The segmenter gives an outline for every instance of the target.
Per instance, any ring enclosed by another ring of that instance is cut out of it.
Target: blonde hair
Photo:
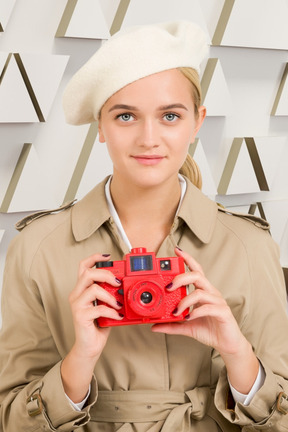
[[[178,70],[191,82],[192,95],[194,103],[195,111],[195,117],[198,118],[199,114],[199,109],[201,102],[202,95],[200,82],[199,75],[195,69],[187,67],[179,67]],[[179,171],[182,175],[186,176],[194,185],[200,189],[202,188],[202,178],[200,170],[197,164],[191,156],[190,154],[187,154],[186,159]]]

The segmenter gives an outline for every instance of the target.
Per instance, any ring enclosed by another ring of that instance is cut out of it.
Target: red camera
[[[151,252],[146,252],[146,248],[134,248],[130,253],[126,255],[124,261],[105,261],[96,263],[96,268],[104,268],[112,272],[116,277],[122,281],[122,285],[120,289],[112,286],[106,283],[98,283],[113,295],[123,306],[119,312],[123,314],[124,318],[120,321],[103,317],[98,318],[97,322],[100,327],[116,326],[125,325],[179,321],[183,320],[189,309],[187,309],[180,315],[176,317],[172,314],[182,298],[187,295],[187,287],[183,286],[171,292],[167,291],[165,288],[174,278],[177,275],[185,272],[184,260],[180,257],[156,258],[155,253]],[[98,301],[98,304],[103,304],[103,302]]]

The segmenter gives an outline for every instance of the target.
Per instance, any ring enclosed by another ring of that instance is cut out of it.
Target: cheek
[[[172,140],[175,144],[175,145],[179,152],[186,151],[188,151],[190,144],[194,142],[196,134],[195,134],[194,130],[190,127],[186,127],[181,130],[176,130]]]
[[[189,151],[190,145],[193,144],[194,140],[195,140],[195,136],[191,128],[187,128],[186,130],[181,132],[182,133],[178,133],[174,139],[173,152],[175,160],[175,162],[179,163],[181,167],[184,162]]]
[[[112,124],[112,125],[108,124],[110,125],[105,125],[105,127],[99,128],[99,137],[100,139],[100,134],[104,142],[113,146],[116,146],[122,143],[126,143],[132,136],[132,132],[131,128],[119,127],[116,126]]]
[[[117,155],[117,151],[114,146],[109,143],[109,142],[110,141],[106,142],[106,146],[109,154],[111,158],[112,159],[116,157],[113,155]]]
[[[111,140],[106,137],[107,139],[106,143],[106,147],[113,165],[117,165],[122,164],[125,159],[127,156],[127,150],[122,144],[122,140],[121,142],[113,140]]]
[[[117,135],[113,134],[113,130],[110,130],[112,129],[105,127],[107,128],[99,128],[99,141],[102,143],[106,143],[108,147],[112,142],[112,146],[115,141],[115,137],[117,140]]]

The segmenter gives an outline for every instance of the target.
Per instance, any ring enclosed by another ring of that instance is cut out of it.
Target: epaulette
[[[19,231],[23,230],[26,226],[30,224],[37,219],[38,219],[44,216],[58,213],[63,211],[73,206],[76,201],[76,199],[66,203],[59,207],[55,209],[45,210],[36,212],[25,217],[19,221],[15,224],[15,228]]]
[[[270,225],[268,221],[260,217],[250,214],[243,213],[231,211],[224,207],[220,204],[216,203],[218,204],[218,210],[229,215],[235,216],[247,220],[252,223],[256,226],[263,229],[264,230],[270,230]]]

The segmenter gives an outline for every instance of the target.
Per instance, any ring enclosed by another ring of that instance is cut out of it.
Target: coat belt
[[[190,424],[190,419],[201,420],[207,412],[211,399],[211,392],[209,387],[198,387],[184,393],[169,391],[99,391],[97,401],[90,411],[92,421],[101,422],[126,423],[149,422],[164,421],[163,431],[179,430],[179,425],[186,422]]]

